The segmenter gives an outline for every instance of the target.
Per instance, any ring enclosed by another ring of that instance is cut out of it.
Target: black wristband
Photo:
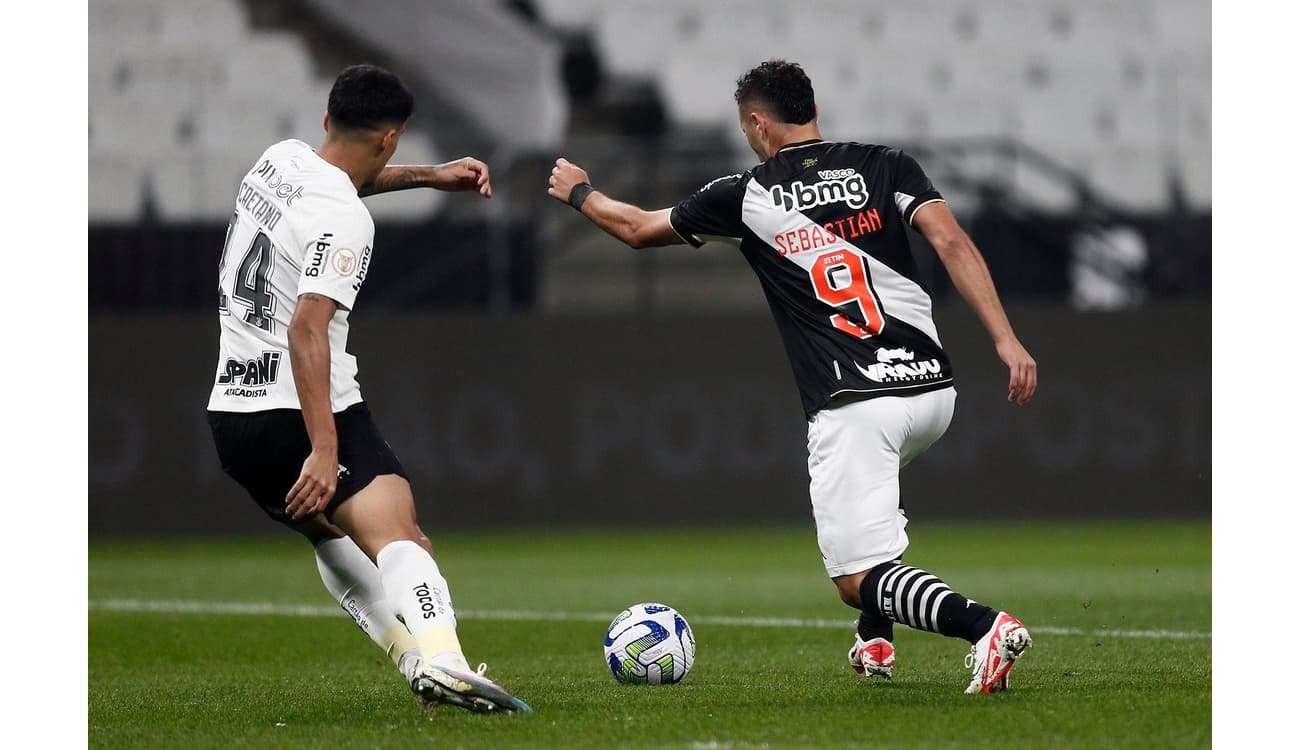
[[[572,188],[567,203],[580,212],[583,204],[594,190],[590,183],[583,182],[576,185]]]

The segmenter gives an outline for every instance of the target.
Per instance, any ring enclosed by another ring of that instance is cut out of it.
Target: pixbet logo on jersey
[[[862,209],[866,204],[869,196],[864,177],[852,170],[828,170],[818,173],[822,175],[834,175],[828,179],[823,179],[805,186],[801,181],[794,181],[787,186],[778,184],[770,188],[769,192],[774,207],[783,208],[788,211],[797,211],[842,202],[854,209]]]
[[[261,162],[256,168],[254,172],[268,187],[275,191],[275,196],[285,201],[285,205],[291,206],[295,198],[302,197],[303,193],[302,188],[289,182],[280,174],[268,159]]]

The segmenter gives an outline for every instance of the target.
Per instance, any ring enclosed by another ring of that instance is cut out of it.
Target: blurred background
[[[427,190],[367,198],[377,226],[375,260],[351,320],[362,390],[411,477],[426,528],[612,526],[631,524],[810,522],[803,415],[787,362],[759,285],[740,255],[724,245],[632,252],[545,194],[550,167],[557,155],[578,162],[609,195],[653,209],[672,206],[708,180],[753,166],[731,99],[737,76],[767,58],[798,60],[814,82],[825,138],[898,145],[915,155],[985,255],[1018,334],[1040,363],[1040,395],[1025,409],[1005,403],[1006,376],[984,332],[921,237],[912,236],[944,344],[955,361],[960,399],[949,434],[903,474],[903,502],[912,518],[1210,517],[1211,37],[1210,0],[988,0],[838,1],[448,0],[89,0],[89,532],[94,536],[280,533],[219,469],[204,415],[217,349],[215,271],[238,180],[267,145],[289,136],[319,144],[328,89],[344,65],[371,61],[397,71],[417,95],[416,111],[392,163],[434,163],[472,154],[490,163],[494,198]]]

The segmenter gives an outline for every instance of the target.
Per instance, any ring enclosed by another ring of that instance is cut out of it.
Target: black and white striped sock
[[[882,638],[893,643],[893,622],[878,612],[876,607],[865,607],[860,613],[857,625],[858,636],[864,643],[877,638]]]
[[[962,638],[974,644],[987,632],[996,618],[996,611],[954,592],[938,577],[920,568],[896,563],[884,563],[873,568],[864,579],[860,591],[864,608],[872,606],[883,616],[893,621],[913,628]]]

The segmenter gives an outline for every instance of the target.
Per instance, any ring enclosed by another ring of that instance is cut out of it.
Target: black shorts
[[[294,523],[285,512],[286,496],[300,477],[303,463],[312,451],[301,410],[276,409],[248,413],[209,411],[208,418],[223,470],[242,485],[257,503],[272,519],[286,523]],[[367,486],[377,476],[392,474],[407,478],[405,471],[389,445],[380,434],[365,403],[361,401],[334,415],[339,445],[339,478],[335,495],[324,512],[328,520],[340,504]]]

